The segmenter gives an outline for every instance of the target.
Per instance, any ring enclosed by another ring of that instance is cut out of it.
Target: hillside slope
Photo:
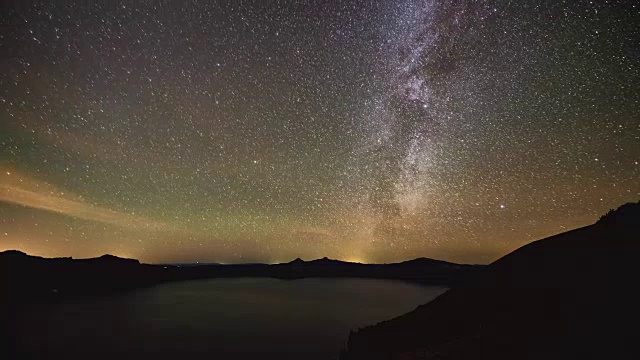
[[[638,260],[640,256],[640,203],[625,205],[603,217],[595,224],[537,241],[522,247],[491,264],[477,277],[465,285],[453,288],[436,299],[407,314],[351,334],[346,351],[341,354],[341,360],[362,359],[504,359],[639,358],[636,343],[640,298],[638,294]]]

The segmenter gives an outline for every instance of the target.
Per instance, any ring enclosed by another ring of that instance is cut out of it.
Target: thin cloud
[[[323,240],[332,238],[335,236],[331,232],[325,229],[316,227],[306,226],[294,226],[289,229],[295,235],[318,240]]]
[[[104,223],[124,227],[138,229],[154,229],[158,230],[166,228],[165,224],[139,216],[109,209],[89,203],[81,197],[61,190],[49,184],[17,172],[6,166],[0,165],[0,201],[61,214],[76,218]]]

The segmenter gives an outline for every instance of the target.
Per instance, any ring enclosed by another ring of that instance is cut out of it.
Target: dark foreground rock
[[[638,289],[640,256],[640,203],[626,205],[604,216],[595,224],[531,243],[494,262],[471,281],[450,290],[434,300],[405,315],[352,333],[348,342],[348,347],[341,355],[340,360],[365,359],[630,359],[640,359],[637,341],[640,316],[640,298]]]

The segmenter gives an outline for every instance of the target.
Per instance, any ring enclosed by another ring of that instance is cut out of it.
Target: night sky
[[[365,262],[389,262],[421,257],[486,264],[527,242],[592,223],[609,209],[640,198],[640,8],[631,1],[477,1],[386,0],[380,1],[170,1],[136,2],[89,1],[31,5],[20,1],[2,2],[0,40],[0,250],[17,249],[34,255],[88,257],[109,253],[150,262],[276,262],[323,257]]]

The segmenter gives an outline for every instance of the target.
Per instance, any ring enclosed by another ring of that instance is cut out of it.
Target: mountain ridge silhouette
[[[180,265],[156,264],[144,264],[135,259],[122,258],[108,254],[97,257],[76,259],[69,257],[47,258],[29,255],[17,250],[0,251],[0,287],[5,293],[0,300],[4,305],[19,306],[23,303],[55,301],[69,297],[84,296],[101,296],[172,281],[216,278],[267,277],[283,279],[292,279],[325,277],[330,278],[370,278],[399,280],[428,285],[450,286],[461,281],[463,277],[474,271],[481,269],[482,265],[454,264],[439,260],[426,261],[421,259],[404,263],[390,264],[362,264],[330,259],[326,257],[307,261],[296,259],[288,263],[272,264],[207,264],[203,265],[185,264]]]

